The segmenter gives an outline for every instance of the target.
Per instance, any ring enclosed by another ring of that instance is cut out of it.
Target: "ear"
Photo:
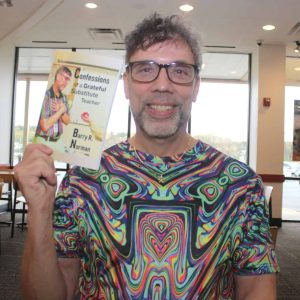
[[[125,71],[123,75],[124,91],[126,99],[129,99],[129,86],[128,88],[129,81],[128,83],[129,79],[127,71],[126,73]]]
[[[196,102],[198,93],[199,92],[200,84],[200,78],[197,78],[195,82],[194,87],[192,98],[192,101],[195,102]]]

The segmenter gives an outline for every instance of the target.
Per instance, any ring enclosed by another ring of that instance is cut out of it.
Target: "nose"
[[[159,72],[158,76],[154,82],[153,82],[156,89],[160,91],[172,91],[173,89],[173,85],[171,81],[169,79],[166,68],[164,67],[162,67]]]

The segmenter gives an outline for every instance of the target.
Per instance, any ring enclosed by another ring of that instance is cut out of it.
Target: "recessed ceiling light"
[[[85,6],[86,7],[90,9],[94,9],[98,7],[99,6],[95,3],[86,3]]]
[[[296,71],[300,71],[300,67],[295,67],[294,70]]]
[[[194,8],[194,7],[188,4],[183,4],[185,5],[181,5],[179,8],[181,11],[188,12],[192,11]]]
[[[264,29],[262,30],[271,31],[275,29],[275,26],[270,24],[268,25],[264,25],[262,28]]]
[[[295,53],[299,53],[300,51],[300,41],[295,41],[296,45],[296,48],[294,50]]]

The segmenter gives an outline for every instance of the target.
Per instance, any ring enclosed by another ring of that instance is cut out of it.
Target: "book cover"
[[[71,164],[94,169],[99,169],[101,155],[104,147],[106,130],[108,123],[114,97],[123,66],[123,58],[92,54],[81,53],[65,51],[56,52],[54,61],[49,76],[47,89],[43,101],[35,135],[34,142],[46,144],[53,149],[53,159]]]

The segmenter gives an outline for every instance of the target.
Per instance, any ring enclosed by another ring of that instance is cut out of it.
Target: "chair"
[[[0,200],[2,196],[2,190],[3,188],[4,182],[2,178],[0,178]],[[1,254],[1,227],[0,229],[0,256]]]
[[[4,185],[4,181],[1,177],[0,179],[0,200],[2,196],[2,195],[3,185]]]
[[[273,186],[268,185],[264,185],[264,190],[266,201],[269,206],[270,203],[271,195],[273,190]]]
[[[11,217],[12,219],[12,202],[13,194],[12,196],[13,188],[13,167],[6,165],[0,164],[0,178],[4,184],[2,186],[2,194],[0,197],[1,202],[7,202],[7,208],[5,208],[5,211],[10,211],[11,213],[10,219]],[[10,225],[12,221],[0,221],[0,224]],[[8,189],[4,191],[4,185],[8,185]]]
[[[267,204],[270,209],[269,208],[270,214],[270,219],[271,217],[271,197],[273,189],[273,186],[268,185],[264,185],[264,192]],[[278,227],[276,226],[270,226],[270,230],[272,239],[275,247],[276,243]]]
[[[12,213],[12,221],[11,234],[11,238],[13,238],[14,234],[15,225],[15,221],[16,213],[21,213],[22,215],[21,223],[16,224],[19,226],[20,226],[22,231],[24,230],[24,226],[26,226],[25,217],[25,216],[27,212],[27,208],[26,199],[21,195],[20,194],[18,187],[18,185],[16,181],[14,181],[14,197]],[[22,208],[18,208],[17,205],[20,204],[22,205]]]

